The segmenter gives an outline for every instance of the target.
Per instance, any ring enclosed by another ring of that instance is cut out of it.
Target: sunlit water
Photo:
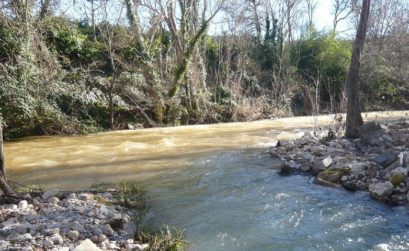
[[[76,190],[87,188],[96,183],[124,180],[136,180],[146,189],[148,197],[148,211],[144,221],[145,226],[158,228],[165,224],[185,230],[185,235],[190,244],[190,250],[369,250],[380,244],[392,250],[409,250],[409,209],[405,207],[390,208],[371,200],[366,193],[349,193],[341,189],[326,188],[312,184],[310,178],[301,176],[280,177],[270,168],[274,160],[267,154],[268,146],[277,138],[286,138],[292,135],[284,132],[309,127],[315,122],[322,124],[330,123],[331,119],[322,117],[317,120],[310,118],[296,118],[283,120],[242,123],[115,132],[76,137],[48,137],[28,138],[6,144],[6,155],[9,175],[12,179],[25,184],[40,184],[45,188],[53,187]],[[405,115],[397,112],[396,116]]]

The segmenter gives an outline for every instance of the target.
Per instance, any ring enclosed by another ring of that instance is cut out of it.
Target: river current
[[[25,184],[40,184],[45,188],[80,190],[97,183],[127,180],[138,181],[147,192],[148,200],[144,226],[151,228],[159,228],[167,225],[183,229],[191,250],[238,250],[409,250],[409,209],[405,207],[389,207],[372,200],[365,192],[351,193],[341,189],[328,188],[312,184],[310,177],[296,175],[282,178],[270,168],[274,160],[268,155],[268,148],[276,138],[291,138],[302,128],[332,123],[331,117],[320,117],[316,119],[306,117],[271,121],[152,129],[136,131],[124,131],[74,137],[34,137],[6,143],[6,161],[9,175],[12,179]],[[369,114],[367,118],[379,118],[380,114]],[[397,113],[382,116],[402,116]]]

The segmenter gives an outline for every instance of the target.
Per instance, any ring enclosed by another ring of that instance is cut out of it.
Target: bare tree
[[[316,9],[318,4],[317,0],[306,0],[305,5],[306,3],[306,8],[308,17],[308,21],[307,25],[308,27],[312,27],[313,25],[313,21],[314,13]]]
[[[338,25],[340,22],[346,19],[350,16],[353,11],[353,8],[351,8],[351,0],[334,0],[333,7],[333,12],[334,16],[333,23],[333,31],[335,34]]]
[[[287,28],[288,40],[289,44],[291,44],[293,40],[294,31],[295,27],[295,23],[297,19],[296,7],[300,2],[300,0],[283,0],[285,8],[285,16]]]
[[[370,13],[370,6],[371,0],[363,0],[358,29],[354,43],[353,48],[351,63],[347,80],[347,100],[348,98],[347,107],[346,129],[345,136],[348,138],[354,138],[359,137],[360,133],[360,128],[363,123],[363,120],[361,114],[359,95],[359,81],[360,59],[362,51],[364,46],[367,30]]]

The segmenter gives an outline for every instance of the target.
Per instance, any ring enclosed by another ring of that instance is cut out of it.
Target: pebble
[[[49,190],[45,192],[42,196],[42,199],[46,200],[52,197],[55,197],[59,192],[59,190],[55,189],[51,189],[53,190]]]
[[[409,204],[409,151],[407,142],[409,142],[409,132],[406,125],[401,125],[398,123],[394,123],[387,125],[383,128],[375,123],[367,123],[366,128],[376,128],[376,130],[369,131],[365,130],[361,138],[353,140],[339,139],[331,139],[325,138],[326,134],[318,135],[313,132],[306,133],[303,138],[297,139],[292,138],[271,149],[270,154],[274,159],[279,160],[287,164],[284,168],[276,168],[280,174],[284,170],[287,175],[290,174],[304,172],[315,176],[322,172],[327,172],[326,179],[326,183],[330,183],[336,186],[342,184],[342,186],[349,190],[369,190],[373,198],[395,205]],[[345,174],[341,176],[330,175],[328,174],[340,172],[336,170],[345,170]],[[311,170],[306,163],[311,163]]]
[[[47,202],[51,204],[58,205],[59,201],[60,200],[56,197],[52,197],[48,199]]]
[[[119,220],[130,221],[131,216],[136,212],[127,208],[118,206],[107,206],[94,200],[94,195],[90,193],[70,194],[64,199],[58,199],[58,190],[49,190],[39,198],[33,199],[33,204],[29,204],[26,200],[22,200],[18,204],[0,205],[0,213],[3,217],[0,226],[0,233],[5,240],[0,240],[0,250],[38,250],[38,247],[42,247],[48,250],[54,250],[79,251],[84,250],[88,251],[120,249],[124,249],[125,243],[130,236],[134,236],[136,228],[126,227],[122,225],[118,232],[114,231],[110,224],[115,217]],[[97,194],[107,200],[112,200],[113,196],[109,193]]]
[[[19,209],[24,210],[28,207],[28,202],[25,200],[23,200],[19,202],[18,207]]]
[[[70,231],[66,234],[67,238],[68,238],[73,241],[75,241],[79,238],[80,234],[79,232],[75,230],[72,230]]]

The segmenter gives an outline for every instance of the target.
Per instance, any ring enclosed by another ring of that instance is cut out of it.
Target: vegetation
[[[68,6],[57,1],[7,0],[0,5],[0,105],[0,112],[4,120],[4,133],[6,138],[48,134],[72,134],[124,128],[137,124],[147,127],[156,126],[251,120],[303,114],[345,112],[345,87],[347,72],[352,53],[352,40],[337,31],[344,20],[354,24],[358,17],[359,6],[349,1],[334,1],[334,28],[330,31],[317,31],[313,21],[316,5],[314,1],[288,0],[277,1],[276,6],[259,1],[242,0],[241,4],[229,1],[179,1],[175,2],[149,1],[73,1],[70,16],[60,12]],[[361,87],[362,109],[407,109],[407,84],[408,34],[407,15],[403,15],[409,6],[403,1],[395,0],[389,3],[373,3],[373,10],[382,14],[382,19],[372,18],[369,23],[367,45],[362,56]],[[221,20],[216,15],[227,17],[220,26],[229,30],[222,33],[208,32],[213,20]],[[295,18],[296,14],[305,17],[308,12],[308,20]],[[335,5],[346,3],[347,9]],[[396,60],[390,55],[399,55]],[[380,25],[388,22],[388,27]]]
[[[141,231],[140,225],[142,222],[146,207],[145,203],[146,201],[146,196],[143,190],[137,183],[128,181],[123,181],[114,184],[104,183],[96,184],[92,186],[95,189],[102,191],[108,191],[112,193],[115,199],[115,203],[119,203],[123,206],[130,208],[137,209],[134,220],[137,226],[137,231],[135,234],[135,239],[143,243],[149,244],[149,250],[156,251],[179,251],[186,250],[188,243],[184,240],[183,231],[165,226],[158,231],[151,232]],[[112,203],[112,201],[99,201],[108,204]],[[100,200],[102,199],[96,196],[95,200]]]

